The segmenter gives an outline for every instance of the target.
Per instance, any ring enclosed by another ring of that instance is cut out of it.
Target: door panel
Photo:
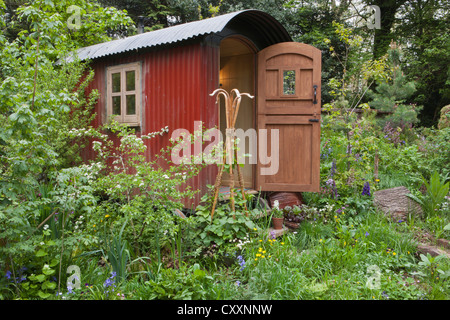
[[[265,191],[277,191],[310,192],[319,191],[320,183],[320,110],[321,54],[320,50],[305,44],[291,42],[276,44],[258,52],[258,70],[257,117],[260,142],[258,146],[260,161],[258,161],[256,176],[256,188]],[[278,158],[278,169],[274,164]],[[262,136],[261,132],[267,133],[267,137]]]

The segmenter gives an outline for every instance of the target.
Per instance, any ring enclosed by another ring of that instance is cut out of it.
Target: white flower
[[[278,209],[279,207],[279,202],[280,201],[276,200],[274,202],[274,208]]]
[[[45,230],[47,230],[49,227],[48,223],[47,225],[46,223],[43,228]]]

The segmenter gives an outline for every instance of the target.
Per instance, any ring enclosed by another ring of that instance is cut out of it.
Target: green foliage
[[[194,242],[203,247],[207,247],[213,245],[222,246],[227,242],[234,239],[239,239],[243,240],[249,233],[251,233],[256,226],[251,217],[246,215],[243,209],[243,203],[242,199],[238,200],[236,198],[236,211],[233,215],[230,211],[228,204],[223,204],[216,207],[213,220],[211,217],[211,210],[209,205],[199,205],[196,209],[195,215],[191,217],[192,221],[191,226],[193,230],[193,236]],[[208,195],[205,195],[203,199],[207,201]]]
[[[121,281],[125,280],[127,275],[127,266],[130,259],[130,254],[127,248],[127,241],[122,238],[123,231],[126,225],[126,220],[118,234],[113,234],[105,239],[106,250],[106,254],[107,258],[111,264],[113,270],[116,274],[118,280]]]
[[[211,299],[211,287],[214,282],[213,278],[200,268],[200,265],[197,263],[189,267],[183,266],[180,270],[170,269],[164,269],[158,270],[158,272],[153,279],[146,281],[140,289],[138,294],[140,295],[144,294],[145,299],[153,299],[164,300],[168,299],[173,300],[196,300]]]
[[[50,234],[50,230],[44,230],[42,238],[40,242],[35,244],[36,245],[33,259],[28,262],[28,269],[29,275],[26,280],[20,283],[21,297],[31,299],[47,299],[53,296],[56,288],[57,288],[57,283],[53,280],[56,273],[56,267],[59,263],[59,261],[56,257],[54,248],[56,245],[55,241],[47,238]]]
[[[450,105],[447,105],[440,110],[440,116],[438,124],[438,127],[439,129],[450,128]]]
[[[145,154],[146,146],[144,141],[169,132],[167,127],[158,132],[137,136],[132,129],[113,121],[103,128],[116,135],[120,140],[120,144],[115,147],[106,134],[98,135],[98,140],[94,142],[94,149],[98,154],[98,161],[106,165],[107,159],[112,159],[112,164],[106,172],[95,181],[94,187],[102,199],[88,222],[90,230],[95,233],[108,220],[104,217],[109,216],[110,226],[123,225],[126,219],[130,222],[124,230],[124,238],[132,239],[130,244],[137,255],[144,251],[166,245],[168,240],[174,238],[177,222],[179,218],[174,212],[174,210],[183,208],[183,201],[192,198],[197,192],[185,184],[189,179],[197,174],[202,167],[202,164],[185,164],[177,166],[170,165],[170,154],[171,146],[164,150],[153,160],[147,160]],[[154,243],[153,239],[156,233],[159,238],[159,244]],[[83,132],[89,136],[92,132]]]
[[[431,129],[423,134],[423,144],[420,146],[423,150],[424,155],[425,155],[429,162],[429,166],[440,173],[444,177],[450,177],[450,128],[444,128],[440,130],[435,130]]]
[[[423,182],[426,187],[426,194],[417,196],[413,195],[408,196],[419,203],[424,211],[425,217],[431,217],[435,216],[438,209],[441,203],[443,202],[449,191],[450,182],[445,183],[445,179],[441,181],[439,174],[435,171],[430,178],[429,182],[423,178]]]
[[[408,81],[406,75],[403,74],[400,65],[401,54],[399,49],[392,45],[390,50],[387,52],[389,57],[388,62],[392,69],[391,81],[378,82],[374,92],[369,90],[368,94],[371,99],[369,103],[370,106],[378,110],[392,113],[380,120],[382,126],[388,122],[389,122],[394,126],[417,124],[418,120],[417,116],[421,109],[421,107],[414,105],[405,105],[404,102],[415,93],[415,82],[411,81]]]

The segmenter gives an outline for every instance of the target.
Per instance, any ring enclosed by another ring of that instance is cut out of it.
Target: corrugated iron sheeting
[[[246,21],[249,27],[257,27],[261,34],[261,37],[266,37],[268,42],[275,43],[283,41],[291,41],[290,37],[284,28],[279,22],[269,15],[261,11],[255,10],[244,10],[215,17],[174,26],[108,42],[99,44],[79,49],[77,53],[79,59],[83,60],[88,59],[95,59],[116,54],[134,51],[141,49],[179,42],[214,33],[219,33],[223,31],[228,24],[234,21]]]

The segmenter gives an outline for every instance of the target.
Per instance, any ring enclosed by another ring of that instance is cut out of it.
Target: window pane
[[[294,95],[295,93],[295,70],[285,70],[283,73],[283,94],[286,95]]]
[[[119,92],[121,91],[120,74],[121,73],[113,73],[112,76],[112,92]]]
[[[135,95],[127,95],[126,98],[126,114],[129,115],[135,115],[136,113],[136,100]]]
[[[112,99],[112,113],[115,115],[121,115],[121,96],[113,96]]]
[[[131,91],[135,90],[135,71],[127,71],[126,74],[126,89],[127,91]]]

